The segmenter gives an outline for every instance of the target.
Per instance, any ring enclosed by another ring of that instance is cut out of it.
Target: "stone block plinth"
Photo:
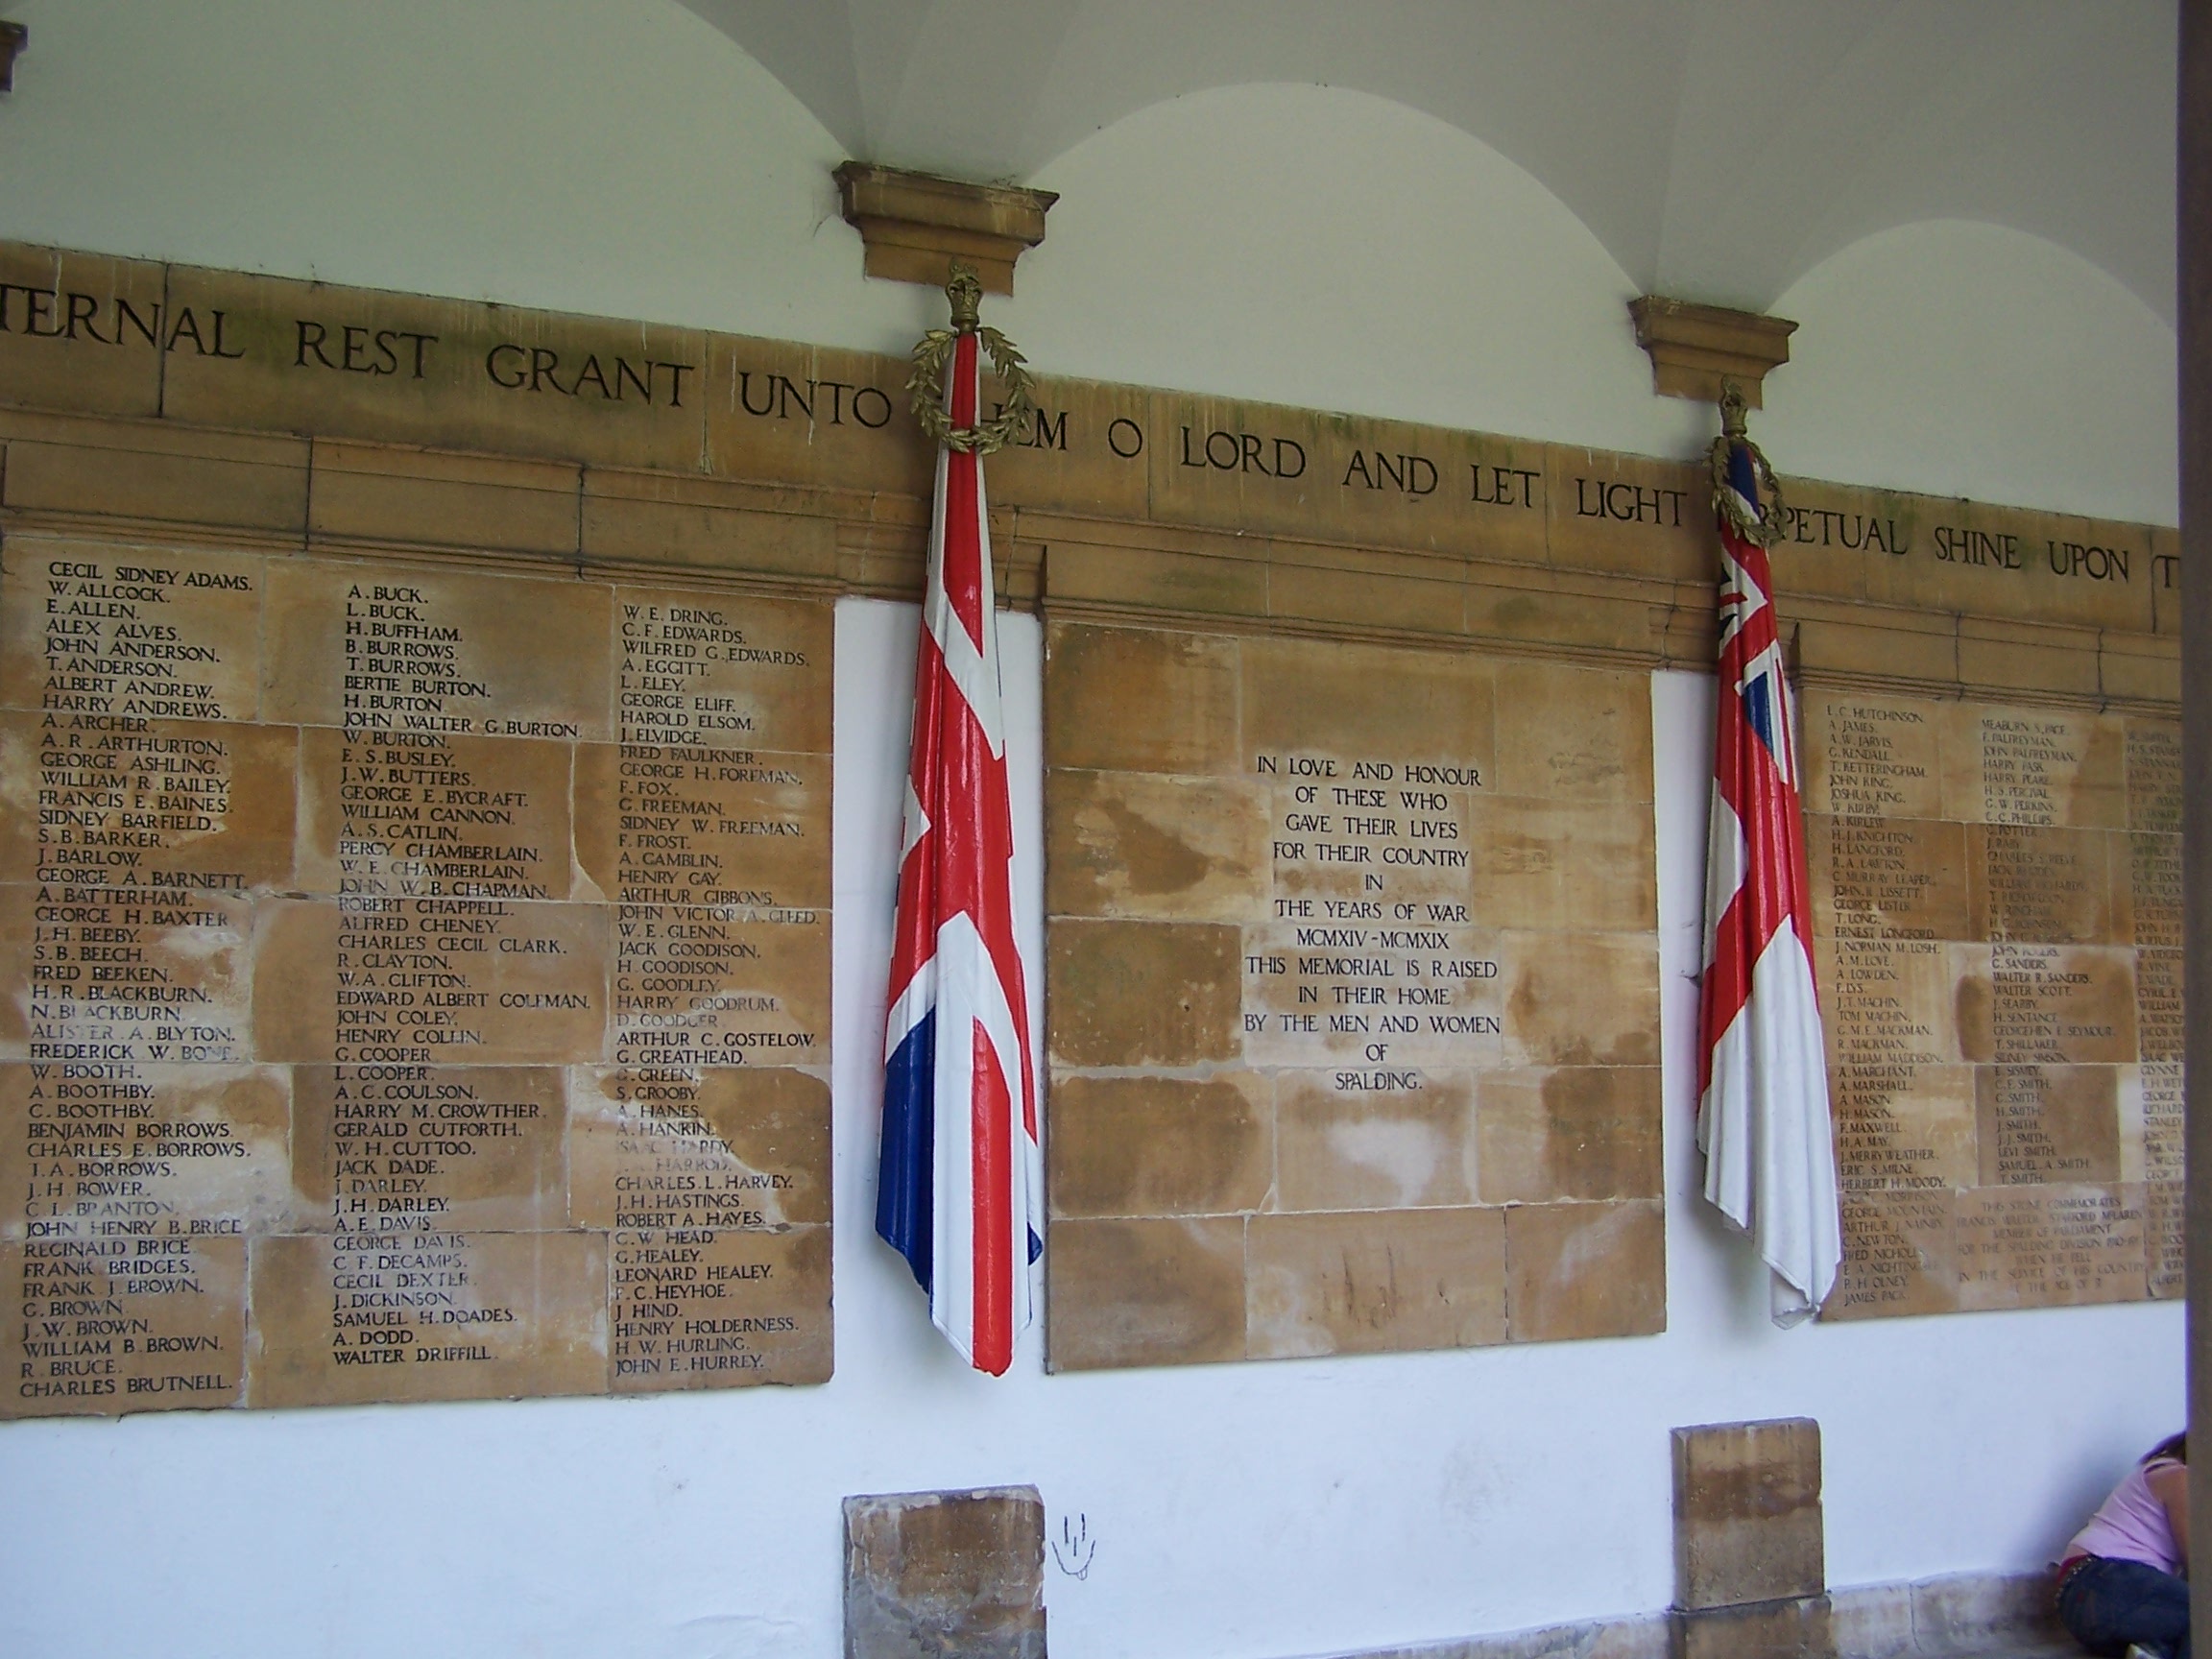
[[[1046,1616],[1043,1598],[1044,1509],[1036,1489],[1023,1487],[847,1497],[843,1503],[846,1536],[845,1659],[938,1659],[952,1653],[967,1659],[1046,1659]]]
[[[1817,1597],[1825,1590],[1819,1427],[1808,1418],[1679,1428],[1672,1431],[1677,1582],[1676,1608],[1692,1611]]]

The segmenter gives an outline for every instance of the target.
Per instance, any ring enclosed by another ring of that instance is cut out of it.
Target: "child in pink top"
[[[2162,1659],[2189,1659],[2188,1588],[2183,1580],[2187,1559],[2186,1436],[2176,1435],[2156,1446],[2132,1469],[2069,1545],[2058,1569],[2058,1611],[2062,1621],[2087,1651],[2104,1659],[2117,1659],[2137,1647]]]

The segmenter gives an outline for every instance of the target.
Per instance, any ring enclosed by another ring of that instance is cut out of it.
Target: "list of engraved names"
[[[0,657],[0,761],[15,798],[0,841],[0,896],[11,992],[0,1011],[0,1353],[8,1415],[577,1393],[818,1381],[830,1371],[828,1034],[830,617],[826,605],[707,587],[622,585],[501,571],[14,537],[9,544]]]

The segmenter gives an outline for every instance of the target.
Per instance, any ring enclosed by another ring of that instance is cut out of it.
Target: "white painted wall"
[[[1046,1379],[1030,1349],[1003,1383],[960,1373],[871,1224],[871,1144],[913,613],[850,601],[838,621],[836,1024],[838,1375],[826,1388],[658,1399],[197,1415],[0,1427],[0,1651],[29,1656],[143,1650],[174,1655],[830,1655],[838,1647],[838,1498],[847,1493],[1028,1479],[1097,1543],[1088,1577],[1047,1575],[1057,1653],[1259,1659],[1658,1608],[1671,1597],[1667,1428],[1743,1416],[1814,1414],[1827,1435],[1829,1577],[1838,1584],[2040,1563],[2127,1457],[2179,1419],[2182,1318],[2175,1306],[2051,1311],[1772,1332],[1752,1263],[1698,1209],[1691,1137],[1693,989],[1710,688],[1695,675],[1655,680],[1670,1190],[1670,1332],[1632,1341]],[[826,176],[836,146],[756,63],[671,0],[351,4],[237,0],[187,9],[102,0],[13,0],[34,39],[0,120],[0,236],[897,350],[928,320],[927,295],[864,279]],[[1701,413],[1652,397],[1620,306],[1629,285],[1591,236],[1527,177],[1453,130],[1375,99],[1305,87],[1241,87],[1156,106],[1077,146],[1034,181],[1066,194],[1001,319],[1042,368],[1676,454],[1702,444]],[[2170,521],[2174,512],[2171,342],[2118,285],[2011,232],[1935,224],[1846,249],[1777,306],[1806,325],[1762,429],[1786,470]],[[1030,901],[1036,902],[1038,631],[1017,616],[1004,635]]]

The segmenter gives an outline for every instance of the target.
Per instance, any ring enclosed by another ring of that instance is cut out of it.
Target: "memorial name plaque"
[[[1051,1363],[1070,1368],[1413,1349],[1653,1332],[1665,1324],[1649,685],[1644,674],[1366,645],[1058,624],[1048,630],[1046,682]]]
[[[434,563],[288,556],[12,534],[0,581],[0,927],[10,995],[0,1001],[0,1311],[7,1416],[631,1391],[823,1381],[830,1372],[829,1151],[830,608],[713,585],[631,585]]]
[[[2178,728],[2164,720],[2027,707],[1897,699],[1816,689],[1805,698],[1808,834],[1843,1203],[1846,1262],[1824,1316],[1837,1318],[2141,1299],[2181,1294],[2180,784]]]

